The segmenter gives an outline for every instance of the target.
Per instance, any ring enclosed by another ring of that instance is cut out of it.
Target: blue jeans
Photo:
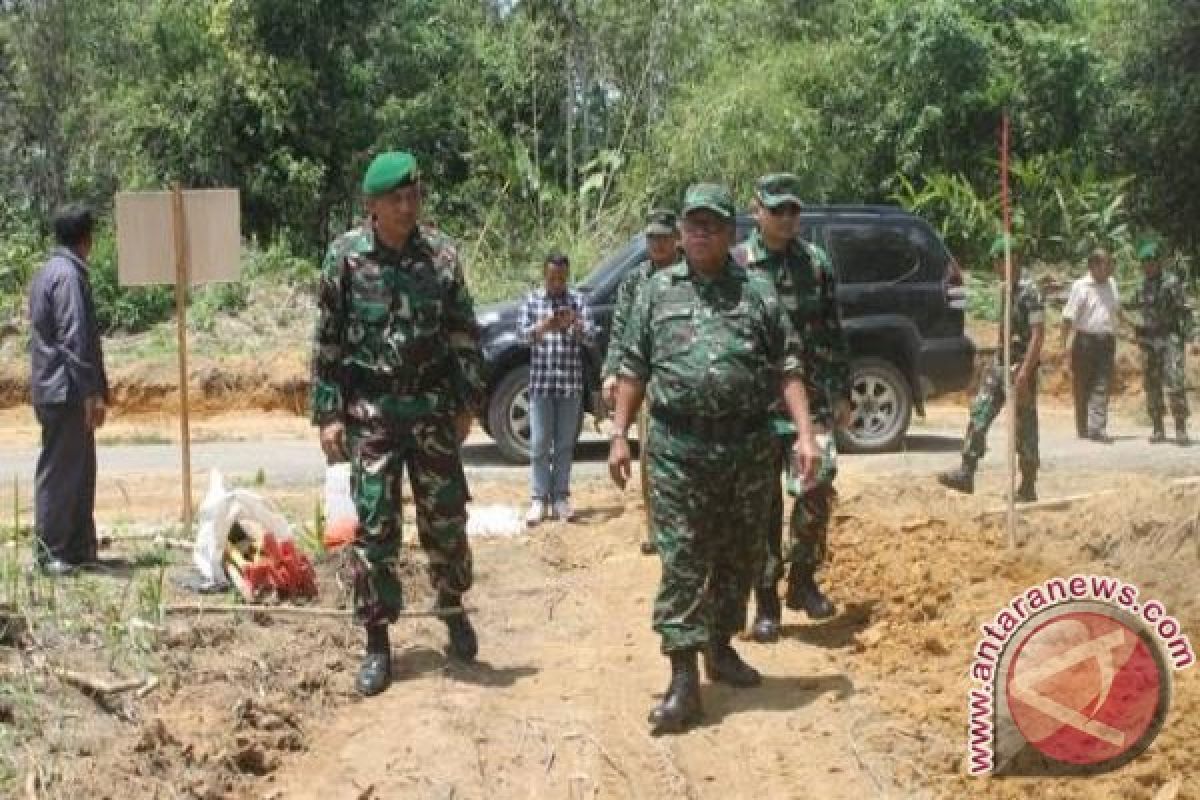
[[[569,496],[570,474],[580,418],[582,396],[554,396],[530,395],[532,498],[551,502],[563,500]]]

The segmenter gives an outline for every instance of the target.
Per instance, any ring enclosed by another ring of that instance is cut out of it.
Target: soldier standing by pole
[[[782,542],[783,492],[778,479],[773,484],[771,517],[765,530],[767,554],[761,579],[755,590],[756,612],[751,635],[760,643],[778,640],[782,612],[776,586],[789,564],[786,604],[792,610],[805,610],[811,619],[832,617],[835,608],[816,584],[815,573],[827,553],[826,539],[835,493],[836,451],[832,436],[835,426],[844,422],[849,412],[849,348],[842,328],[836,294],[838,284],[831,264],[823,249],[798,238],[801,206],[798,177],[784,173],[764,176],[757,183],[751,210],[758,226],[748,239],[734,250],[734,261],[750,270],[762,270],[774,285],[802,348],[806,391],[821,458],[814,483],[804,484],[789,472],[786,455],[795,439],[795,429],[780,405],[772,413],[771,426],[776,438],[775,471],[788,474],[788,491],[796,498],[789,524],[788,548],[785,553]]]
[[[647,248],[647,258],[625,277],[620,285],[612,320],[610,338],[602,373],[602,390],[605,402],[610,409],[615,407],[620,344],[642,286],[655,271],[679,261],[679,239],[677,214],[673,211],[659,208],[649,211],[644,232]],[[643,405],[638,422],[640,472],[643,500],[648,522],[646,536],[640,546],[642,554],[651,555],[656,552],[650,509],[651,486],[648,471],[647,444],[649,426],[647,409]]]
[[[1012,382],[1016,405],[1016,450],[1022,480],[1015,494],[1015,501],[1036,502],[1036,479],[1040,462],[1039,453],[1037,401],[1037,374],[1044,335],[1044,306],[1039,290],[1032,280],[1021,278],[1021,265],[1014,247],[1011,258],[1012,294],[1008,305],[1010,309],[1011,369],[1016,372]],[[1002,326],[994,363],[985,368],[979,389],[971,405],[960,468],[938,474],[937,481],[948,488],[969,494],[974,492],[974,478],[978,463],[985,455],[988,430],[1007,400],[1004,376],[1004,326]],[[1000,237],[993,244],[990,252],[998,278],[1005,275],[1005,237]]]
[[[392,151],[374,158],[362,182],[370,219],[364,226],[344,234],[331,245],[321,272],[313,364],[312,419],[319,428],[321,445],[330,463],[348,460],[352,463],[352,491],[359,521],[353,548],[355,617],[367,630],[367,652],[355,684],[360,695],[377,695],[391,683],[389,626],[403,606],[401,586],[394,570],[400,543],[402,477],[408,469],[418,516],[418,538],[427,555],[438,609],[461,608],[461,597],[472,585],[472,559],[465,532],[468,492],[459,450],[484,395],[474,309],[453,242],[436,230],[418,225],[422,206],[422,188],[414,156]],[[477,655],[476,634],[462,610],[443,616],[449,631],[451,655],[470,661]]]
[[[1153,427],[1150,443],[1165,443],[1164,417],[1166,409],[1163,398],[1163,388],[1165,383],[1178,444],[1185,447],[1191,443],[1187,430],[1189,411],[1186,393],[1185,354],[1191,326],[1191,314],[1182,285],[1177,276],[1162,270],[1160,258],[1161,242],[1155,238],[1147,238],[1138,245],[1137,256],[1144,270],[1144,281],[1138,292],[1136,304],[1141,311],[1141,323],[1137,328],[1138,341],[1142,349],[1144,366],[1143,377],[1148,410]]]
[[[697,655],[702,649],[708,678],[738,687],[756,686],[762,679],[731,647],[731,637],[744,627],[747,598],[761,567],[762,531],[776,473],[770,460],[761,456],[772,447],[767,411],[780,390],[799,435],[792,454],[797,475],[811,476],[816,457],[802,375],[800,352],[786,315],[770,282],[735,265],[729,254],[735,234],[735,209],[727,188],[712,183],[689,187],[683,207],[682,237],[685,260],[656,274],[644,285],[620,347],[619,378],[609,469],[615,483],[623,487],[631,474],[627,429],[645,393],[650,406],[649,466],[654,487],[652,513],[663,573],[653,608],[654,627],[671,662],[671,680],[662,702],[649,713],[653,733],[679,732],[701,716]]]

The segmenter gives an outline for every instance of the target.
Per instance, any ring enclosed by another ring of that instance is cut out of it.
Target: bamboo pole
[[[1001,196],[1003,219],[1003,244],[1005,267],[1003,313],[1003,367],[1005,399],[1008,408],[1006,457],[1007,461],[1007,537],[1009,550],[1016,548],[1015,461],[1017,406],[1018,399],[1013,396],[1011,351],[1013,291],[1014,287],[1011,245],[1011,217],[1009,191],[1009,116],[1006,111],[1002,116],[1000,153],[1001,173]]]
[[[270,615],[347,618],[353,614],[352,610],[313,606],[234,604],[217,605],[213,604],[173,604],[162,607],[163,615],[195,613],[199,614],[208,613],[228,614],[251,613],[264,613]],[[402,610],[397,612],[398,618],[434,618],[451,616],[463,613],[473,613],[475,609],[458,606],[453,607],[419,610]]]

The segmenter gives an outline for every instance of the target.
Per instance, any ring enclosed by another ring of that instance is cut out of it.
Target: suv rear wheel
[[[892,363],[880,358],[869,357],[855,360],[851,366],[851,392],[852,416],[847,428],[839,431],[838,444],[842,451],[850,453],[875,453],[896,450],[903,440],[910,424],[913,405],[912,391],[906,378]]]

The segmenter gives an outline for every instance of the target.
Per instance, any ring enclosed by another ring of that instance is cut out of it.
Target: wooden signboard
[[[240,271],[240,212],[238,191],[230,189],[183,190],[176,186],[170,191],[117,193],[116,200],[118,278],[122,286],[164,284],[175,285],[178,346],[182,467],[183,520],[188,536],[192,533],[193,509],[191,491],[190,446],[186,322],[187,288],[191,285],[238,280]]]

